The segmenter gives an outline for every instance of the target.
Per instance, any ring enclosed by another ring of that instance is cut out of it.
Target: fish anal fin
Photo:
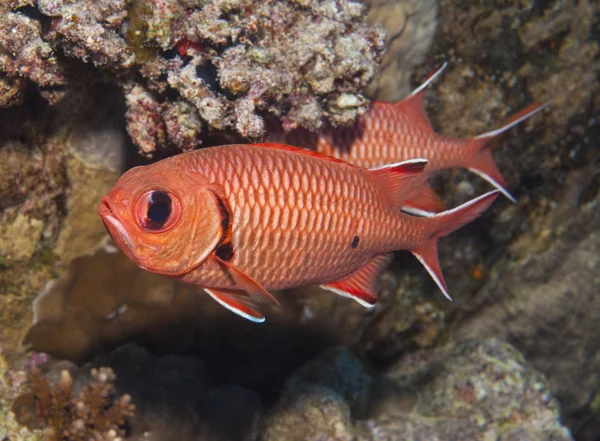
[[[246,319],[256,323],[261,323],[265,321],[265,317],[261,313],[254,309],[252,303],[248,301],[244,301],[239,295],[235,295],[235,292],[231,290],[225,290],[210,288],[203,288],[211,297],[225,308]]]
[[[233,279],[237,289],[245,291],[252,301],[258,303],[271,303],[280,306],[278,300],[256,281],[242,271],[237,268],[229,262],[220,258],[215,253],[212,257],[216,262],[225,267],[227,271]]]
[[[405,198],[402,210],[413,214],[424,215],[430,215],[434,213],[438,213],[446,210],[446,205],[440,197],[431,186],[426,181],[423,185],[411,191]]]
[[[379,276],[384,269],[388,266],[393,256],[392,254],[385,254],[376,256],[363,266],[341,279],[335,282],[320,286],[324,289],[329,290],[339,295],[353,299],[363,306],[369,308],[374,307],[377,301],[377,284]]]
[[[376,182],[381,186],[388,201],[394,209],[400,210],[404,202],[405,193],[410,190],[412,179],[422,173],[427,163],[426,159],[419,158],[392,164],[370,168],[369,173]]]
[[[417,88],[408,96],[395,104],[396,109],[407,115],[411,116],[414,124],[418,125],[424,129],[433,132],[433,128],[429,118],[425,111],[424,104],[424,91],[443,71],[447,67],[448,63],[446,61],[442,66],[435,71],[429,74],[422,84]]]

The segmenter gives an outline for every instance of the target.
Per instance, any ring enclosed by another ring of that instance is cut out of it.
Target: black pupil
[[[160,191],[153,191],[148,198],[148,203],[147,220],[150,228],[159,228],[163,226],[169,218],[171,211],[171,199],[168,194]]]

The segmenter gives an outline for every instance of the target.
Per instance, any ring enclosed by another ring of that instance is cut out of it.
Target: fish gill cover
[[[96,70],[83,68],[79,62],[98,68],[109,81],[116,82],[124,91],[127,107],[127,130],[141,153],[151,157],[156,150],[169,146],[183,151],[197,147],[210,131],[228,131],[247,139],[260,139],[265,133],[264,116],[276,117],[290,127],[318,128],[326,121],[338,125],[352,122],[367,109],[368,101],[361,93],[372,78],[384,49],[385,32],[382,26],[369,26],[364,21],[366,6],[356,1],[313,0],[264,1],[236,0],[193,1],[189,0],[113,0],[85,1],[13,0],[8,11],[4,5],[0,23],[0,87],[3,91],[1,106],[18,104],[27,80],[33,82],[51,105],[61,101],[69,90],[80,87],[90,79],[99,79]]]

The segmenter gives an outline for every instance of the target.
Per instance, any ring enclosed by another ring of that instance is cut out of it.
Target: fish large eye
[[[146,224],[149,229],[161,229],[168,220],[171,213],[171,199],[168,194],[160,191],[154,191],[148,195],[148,205],[146,217]]]
[[[142,227],[146,230],[154,232],[158,232],[167,230],[175,223],[176,219],[179,215],[179,205],[177,200],[173,198],[166,192],[158,190],[154,190],[146,193],[139,200],[137,206],[137,213]]]

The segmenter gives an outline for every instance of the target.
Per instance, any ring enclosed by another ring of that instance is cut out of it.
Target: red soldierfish
[[[103,199],[98,211],[116,244],[141,268],[203,287],[214,299],[237,314],[256,322],[264,321],[263,315],[256,310],[256,302],[278,303],[268,291],[310,284],[317,284],[369,307],[377,302],[377,278],[389,261],[393,250],[408,249],[420,259],[444,293],[448,295],[437,257],[437,241],[479,216],[494,200],[497,192],[488,193],[457,208],[432,217],[417,217],[401,212],[403,191],[407,184],[422,172],[427,160],[416,159],[369,170],[308,150],[276,144],[219,146],[192,151],[127,171]]]
[[[515,201],[507,190],[505,181],[494,161],[489,144],[495,137],[540,111],[550,103],[534,104],[515,114],[500,128],[473,138],[462,139],[445,137],[435,133],[425,112],[423,104],[423,95],[425,88],[446,68],[447,62],[440,69],[429,77],[424,83],[405,99],[395,103],[373,101],[370,110],[352,126],[325,129],[315,133],[304,129],[297,129],[286,133],[275,127],[267,140],[275,141],[312,149],[344,160],[365,168],[417,158],[424,158],[429,161],[425,172],[412,181],[412,190],[406,195],[404,210],[421,214],[444,211],[446,206],[436,193],[427,183],[428,178],[433,172],[448,168],[459,167],[469,169],[491,183],[511,200]]]

